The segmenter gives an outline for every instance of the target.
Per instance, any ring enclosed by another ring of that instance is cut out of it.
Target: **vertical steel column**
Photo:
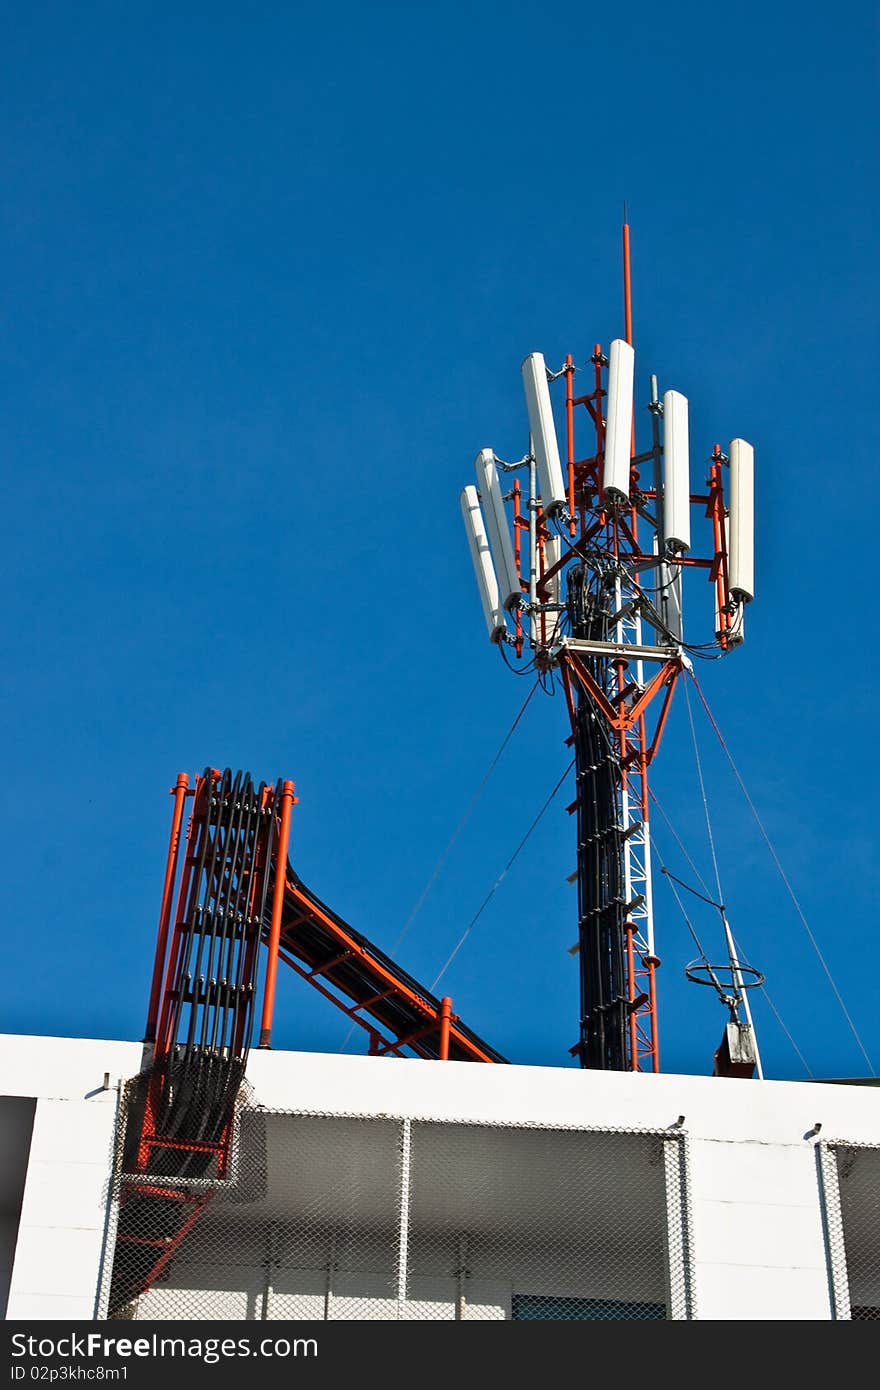
[[[165,988],[160,1004],[156,1037],[155,1060],[169,1053],[173,1043],[174,1013],[175,1000],[169,997],[169,986],[177,980],[188,919],[192,913],[198,893],[200,871],[196,871],[200,848],[205,842],[206,831],[205,824],[208,815],[214,783],[220,774],[215,768],[196,778],[193,806],[188,823],[183,868],[178,888],[174,928],[172,934],[165,979]]]
[[[458,1250],[457,1286],[455,1320],[465,1320],[467,1316],[467,1306],[466,1283],[468,1275],[467,1264],[467,1257],[468,1241],[467,1234],[459,1234]]]
[[[521,509],[521,488],[518,479],[514,481],[512,493],[514,517],[513,529],[514,539],[514,553],[517,575],[521,582],[522,578],[521,555],[521,527],[520,523]],[[522,656],[523,640],[522,611],[519,603],[516,608],[515,621],[515,649],[518,658]]]
[[[604,491],[604,461],[605,425],[602,401],[603,394],[602,381],[602,351],[601,344],[596,343],[594,349],[592,361],[594,365],[594,390],[593,394],[595,415],[594,420],[596,435],[596,481],[598,492],[597,505],[601,502]],[[602,525],[606,524],[606,515],[604,509],[600,507],[599,516]],[[586,517],[582,510],[582,532],[586,527]]]
[[[263,1297],[260,1318],[262,1320],[272,1320],[272,1301],[274,1293],[274,1278],[277,1253],[276,1249],[277,1239],[277,1224],[270,1221],[267,1234],[267,1240],[264,1275]]]
[[[632,345],[633,336],[631,290],[630,228],[626,216],[626,205],[624,205],[624,220],[622,230],[623,258],[624,288],[625,337],[628,344]]]
[[[439,1049],[439,1060],[448,1060],[449,1056],[450,1030],[451,1025],[452,1001],[450,997],[443,997],[441,1001],[440,1018]]]
[[[715,444],[710,466],[708,515],[712,517],[715,552],[715,562],[710,574],[715,583],[718,624],[717,637],[722,648],[727,650],[730,626],[727,542],[727,526],[724,505],[722,466],[720,445]]]
[[[656,956],[652,955],[645,958],[645,963],[648,974],[649,992],[649,1007],[651,1026],[651,1044],[652,1070],[655,1074],[660,1072],[659,1035],[659,1029],[657,1013],[656,978],[656,969],[660,962]]]
[[[631,347],[633,343],[630,243],[630,232],[629,225],[626,219],[626,207],[624,204],[623,243],[623,268],[624,290],[625,330],[625,340]],[[636,455],[635,440],[635,406],[633,406],[633,414],[631,426],[631,459]]]
[[[635,1006],[635,970],[634,947],[634,929],[631,921],[625,924],[626,942],[627,980],[627,1000],[629,1007],[629,1017],[628,1021],[630,1053],[630,1069],[634,1071],[638,1070],[638,1047],[637,1024]]]
[[[285,780],[282,785],[279,836],[277,842],[275,876],[264,995],[259,1048],[271,1048],[271,1035],[273,1018],[282,914],[286,877],[291,811],[295,798],[293,781]]]
[[[574,405],[573,390],[574,369],[572,355],[567,354],[565,370],[566,380],[567,457],[568,483],[568,508],[571,519],[569,525],[570,535],[575,538],[577,530],[577,524],[575,518],[575,468],[573,414]]]
[[[331,1315],[337,1260],[337,1232],[335,1224],[331,1234],[327,1265],[323,1306],[323,1320],[330,1320]]]
[[[412,1125],[410,1118],[401,1121],[400,1136],[400,1179],[398,1221],[398,1256],[396,1274],[397,1319],[401,1319],[404,1315],[407,1294],[408,1272],[408,1251],[411,1189]]]
[[[655,971],[660,962],[654,951],[653,897],[649,811],[648,771],[649,757],[646,721],[643,714],[636,725],[637,735],[633,741],[635,757],[632,776],[638,780],[638,800],[633,810],[627,843],[627,848],[631,858],[631,872],[636,894],[632,915],[638,961],[631,964],[636,978],[641,977],[643,989],[633,987],[632,996],[645,1000],[636,1013],[636,1049],[633,1056],[633,1070],[643,1070],[649,1061],[653,1071],[659,1071],[659,1050],[656,1008],[656,986]],[[644,981],[648,984],[647,998],[644,993]],[[643,901],[638,903],[639,889]]]
[[[529,515],[529,596],[530,642],[533,649],[538,645],[538,626],[536,613],[537,595],[537,512],[538,508],[537,495],[536,464],[532,440],[530,436],[529,447],[529,497],[528,501]]]
[[[159,1006],[163,978],[174,885],[178,866],[181,827],[185,802],[188,791],[188,774],[180,772],[175,787],[171,793],[175,798],[159,921],[155,959],[144,1042],[155,1042]]]
[[[837,1151],[833,1145],[826,1142],[819,1142],[815,1148],[823,1231],[829,1273],[831,1314],[832,1320],[851,1320],[851,1308],[845,1240],[841,1207],[840,1180]]]
[[[696,1307],[693,1242],[687,1138],[683,1130],[675,1127],[668,1137],[662,1140],[666,1214],[665,1231],[665,1274],[667,1317],[671,1320],[693,1320],[698,1316]],[[685,1118],[679,1117],[679,1127]]]

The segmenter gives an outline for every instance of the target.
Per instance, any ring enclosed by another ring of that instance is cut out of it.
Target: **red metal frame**
[[[400,979],[352,935],[301,885],[288,879],[285,892],[285,904],[280,941],[285,950],[279,957],[339,1008],[351,1019],[382,1039],[382,1050],[394,1051],[417,1044],[422,1037],[439,1031],[441,1052],[443,1047],[444,1029],[448,1029],[446,1036],[447,1057],[451,1043],[463,1059],[479,1062],[494,1062],[494,1058],[483,1050],[457,1026],[455,1016],[450,1013],[444,1023],[444,1000],[436,1008],[430,1000]],[[333,966],[355,955],[379,986],[375,994],[352,1004],[345,1002],[314,978],[320,973],[342,993],[343,987],[332,979]],[[384,1039],[382,1021],[366,1023],[361,1014],[370,1014],[371,1008],[383,1000],[397,996],[410,1012],[424,1018],[424,1025],[406,1035]],[[294,951],[302,961],[306,956],[301,929],[312,917],[339,944],[340,954],[326,963],[311,962],[312,968],[308,969],[293,959]]]
[[[172,1235],[154,1238],[121,1233],[117,1236],[117,1244],[152,1246],[161,1251],[155,1263],[141,1281],[132,1297],[138,1297],[147,1292],[161,1275],[199,1219],[213,1194],[209,1192],[196,1193],[192,1191],[133,1183],[125,1186],[120,1195],[120,1204],[139,1196],[148,1196],[180,1202],[191,1207],[189,1214],[184,1217],[178,1230]]]
[[[187,831],[186,848],[178,892],[174,926],[166,971],[154,1051],[154,1062],[160,1060],[168,1054],[171,1046],[172,1008],[178,975],[183,937],[189,906],[189,896],[192,885],[192,870],[194,866],[195,837],[205,808],[205,798],[210,795],[212,780],[199,775],[192,793],[194,799]],[[212,769],[212,778],[220,775],[216,769]]]
[[[285,890],[285,882],[292,806],[296,803],[293,781],[286,780],[282,785],[280,816],[276,854],[276,869],[273,896],[271,925],[267,947],[267,960],[259,1047],[270,1048],[274,1009],[279,947]]]
[[[178,866],[180,835],[185,800],[190,793],[188,789],[189,778],[185,772],[180,772],[175,787],[169,792],[175,799],[160,914],[155,957],[145,1037],[147,1043],[155,1041],[159,1003],[161,996],[169,926],[174,886]]]
[[[512,491],[514,520],[513,531],[515,561],[517,572],[521,576],[521,536],[523,524],[527,525],[521,515],[521,487],[519,481],[515,480]],[[523,644],[522,612],[517,608],[515,618],[515,649],[518,658],[522,656]]]
[[[156,1126],[163,1080],[162,1063],[173,1045],[173,1006],[178,996],[181,947],[188,913],[191,907],[190,892],[198,889],[192,878],[198,831],[213,784],[221,773],[213,768],[210,777],[197,777],[194,791],[188,791],[188,774],[179,774],[175,791],[175,808],[162,903],[150,1001],[150,1014],[146,1030],[148,1042],[151,1032],[155,1039],[151,1073],[147,1088],[136,1165],[139,1172],[149,1172],[151,1150],[166,1147],[217,1153],[218,1177],[224,1177],[227,1171],[231,1130],[226,1126],[218,1143],[205,1145],[186,1144],[163,1135]],[[179,832],[184,800],[190,794],[194,799],[187,832],[186,851],[177,896],[174,931],[168,953],[167,969],[163,969],[175,875],[178,867]],[[160,988],[162,992],[158,1028],[155,1022],[156,994]]]
[[[264,791],[263,806],[273,803],[277,832],[272,856],[274,868],[270,920],[259,936],[268,949],[260,1026],[260,1047],[270,1047],[279,959],[368,1033],[371,1052],[404,1055],[407,1049],[421,1056],[492,1062],[498,1059],[485,1051],[452,1012],[450,1000],[435,1002],[360,939],[287,871],[292,807],[297,803],[293,781],[284,781],[278,795],[271,786]],[[184,773],[178,779],[151,993],[148,1028],[155,1036],[153,1077],[149,1086],[139,1147],[138,1169],[148,1172],[151,1150],[170,1143],[156,1128],[162,1062],[174,1044],[172,1033],[183,937],[197,887],[191,879],[199,844],[199,827],[207,813],[207,800],[220,773],[212,768],[210,776],[197,778],[192,790]],[[389,1000],[400,1004],[400,1011],[418,1024],[402,1032],[391,1031],[382,1017],[382,1004]],[[310,955],[305,929],[311,923],[336,944],[332,956]],[[259,841],[251,887],[251,914],[266,861],[268,834]],[[193,797],[182,870],[178,850],[183,806],[186,795]],[[368,983],[368,991],[353,995],[343,967],[354,957],[358,961],[361,984]],[[221,1144],[216,1146],[220,1175],[226,1170],[229,1134],[225,1132]],[[173,934],[168,938],[175,873],[179,875]],[[259,947],[256,935],[249,941],[244,974],[249,979],[253,953]],[[245,1040],[239,1033],[232,1046],[239,1053]]]
[[[439,1059],[444,1061],[449,1059],[449,1050],[452,1010],[452,999],[444,996],[441,1001],[440,1028]]]

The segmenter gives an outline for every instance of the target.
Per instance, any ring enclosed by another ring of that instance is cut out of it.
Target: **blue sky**
[[[636,368],[689,395],[693,454],[740,433],[757,445],[759,583],[745,648],[698,674],[877,1071],[880,989],[873,955],[878,880],[872,739],[879,681],[871,593],[876,379],[877,39],[874,6],[853,3],[828,16],[808,6],[632,5],[603,12],[527,5],[150,5],[128,4],[3,6],[0,405],[5,482],[2,835],[7,857],[0,1023],[3,1030],[138,1038],[143,1028],[174,775],[215,763],[297,781],[293,860],[307,884],[383,947],[391,948],[526,693],[487,644],[456,501],[480,446],[518,457],[527,439],[518,365],[528,350],[581,360],[622,331],[618,226],[625,197],[633,227]],[[559,796],[443,980],[462,1016],[514,1060],[566,1065],[577,1031],[573,828]],[[703,723],[708,788],[730,921],[813,1072],[824,1077],[868,1070],[732,777]],[[563,701],[537,696],[401,947],[401,963],[430,983],[568,761]],[[657,887],[663,1069],[707,1072],[726,1017],[718,1002],[682,979],[694,949],[674,902]],[[653,785],[704,875],[711,869],[684,706],[679,699]],[[336,1051],[346,1020],[293,978],[280,987],[276,1043]],[[759,998],[754,1009],[768,1075],[806,1075],[773,1015]],[[693,637],[710,601],[698,583],[688,603]],[[713,919],[694,919],[709,945],[722,946]],[[683,870],[658,822],[660,848]]]

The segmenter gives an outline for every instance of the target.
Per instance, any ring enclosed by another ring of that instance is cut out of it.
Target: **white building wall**
[[[770,1145],[756,1141],[737,1142],[700,1139],[692,1143],[692,1182],[695,1264],[702,1319],[738,1318],[752,1320],[779,1318],[780,1296],[785,1297],[785,1318],[824,1319],[830,1316],[828,1278],[815,1155],[812,1143]]]
[[[0,1308],[6,1309],[11,1280],[18,1228],[18,1222],[11,1216],[3,1215],[0,1219]]]
[[[87,1040],[0,1036],[0,1094],[37,1098],[33,1132],[6,1315],[7,1319],[90,1319],[94,1316],[102,1262],[118,1097],[115,1081],[139,1069],[141,1045]],[[107,1070],[112,1078],[110,1089],[102,1089]]]
[[[380,1274],[338,1272],[328,1291],[322,1269],[279,1270],[267,1288],[260,1271],[251,1266],[205,1266],[176,1264],[173,1286],[157,1285],[139,1300],[137,1319],[188,1319],[194,1316],[192,1305],[182,1306],[180,1295],[181,1287],[198,1288],[199,1316],[209,1319],[374,1320],[455,1320],[457,1288],[455,1279],[416,1277],[410,1280],[410,1299],[399,1301]],[[470,1286],[465,1316],[467,1320],[504,1320],[510,1318],[512,1287],[475,1281]]]
[[[880,1145],[880,1089],[825,1084],[729,1080],[707,1077],[591,1073],[569,1068],[497,1066],[300,1053],[254,1052],[247,1075],[258,1102],[270,1109],[368,1116],[389,1115],[462,1122],[651,1129],[682,1128],[688,1135],[696,1311],[703,1319],[826,1319],[832,1316],[816,1149],[819,1138]],[[62,1039],[0,1037],[0,1094],[38,1097],[38,1103],[7,1315],[11,1318],[90,1318],[95,1312],[105,1239],[117,1082],[137,1073],[142,1055],[140,1044]],[[281,1317],[287,1301],[308,1294],[323,1315],[323,1292],[310,1272],[283,1271],[270,1294]],[[266,1297],[250,1270],[215,1281],[231,1301],[227,1315],[242,1316],[250,1301]],[[432,1288],[419,1293],[447,1317],[452,1307],[448,1289]],[[499,1295],[487,1290],[487,1306],[508,1315]],[[147,1295],[159,1316],[160,1289]],[[103,1090],[104,1072],[110,1072],[110,1090]],[[348,1297],[341,1282],[333,1296]]]
[[[21,1206],[26,1178],[35,1107],[33,1099],[0,1095],[0,1318],[5,1315],[17,1239]]]

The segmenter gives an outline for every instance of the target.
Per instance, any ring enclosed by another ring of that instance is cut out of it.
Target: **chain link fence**
[[[107,1279],[102,1312],[111,1318],[352,1320],[423,1319],[660,1319],[693,1317],[686,1139],[678,1131],[564,1129],[266,1111],[243,1095],[227,1179],[175,1179],[131,1171],[132,1142],[119,1141],[111,1273]]]
[[[826,1234],[835,1318],[880,1321],[880,1147],[835,1142],[820,1145],[820,1167],[823,1188]]]

